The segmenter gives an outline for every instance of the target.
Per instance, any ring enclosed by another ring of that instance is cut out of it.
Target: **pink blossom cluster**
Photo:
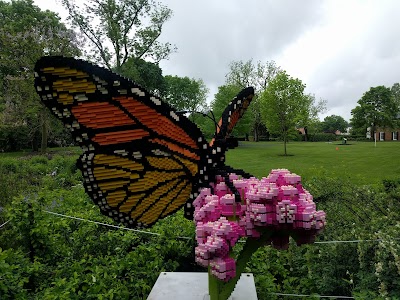
[[[263,230],[268,229],[273,231],[268,243],[278,249],[287,249],[290,235],[294,238],[298,245],[313,242],[317,233],[323,229],[326,223],[324,211],[316,211],[316,206],[310,193],[301,186],[301,177],[284,169],[275,169],[267,176],[260,180],[256,178],[241,179],[235,174],[230,174],[230,179],[241,196],[242,202],[236,202],[234,196],[221,177],[218,177],[212,193],[210,189],[203,189],[193,203],[195,207],[194,219],[196,224],[196,236],[198,245],[195,250],[196,262],[205,267],[209,266],[212,274],[222,280],[227,281],[236,276],[236,266],[235,261],[230,255],[231,249],[241,237],[259,238]]]

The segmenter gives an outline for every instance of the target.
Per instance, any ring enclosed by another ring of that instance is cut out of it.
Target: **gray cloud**
[[[301,79],[307,86],[307,91],[328,101],[328,115],[337,114],[349,119],[350,113],[364,93],[372,86],[384,85],[390,87],[396,82],[400,82],[400,0],[327,0],[323,1],[313,0],[302,1],[294,0],[205,0],[201,1],[159,0],[174,11],[174,15],[165,25],[161,37],[162,41],[176,44],[178,52],[171,55],[170,59],[161,63],[164,74],[201,78],[210,89],[210,100],[218,87],[224,83],[229,63],[236,60],[245,60],[263,61],[274,60],[293,76]],[[34,0],[39,7],[59,12],[64,21],[67,15],[58,2],[47,0]]]
[[[299,37],[303,31],[320,21],[319,1],[302,2],[290,0],[280,1],[278,6],[276,1],[216,1],[212,0],[198,1],[187,1],[169,0],[164,3],[174,11],[174,16],[164,27],[162,39],[176,44],[178,48],[178,53],[172,55],[170,60],[161,63],[164,73],[198,78],[202,78],[212,91],[224,83],[224,77],[228,70],[228,66],[231,61],[252,59],[259,60],[266,58],[270,60],[275,56],[288,44]]]
[[[390,87],[396,82],[400,82],[400,32],[399,20],[400,4],[386,1],[380,2],[376,1],[376,14],[374,19],[370,20],[365,28],[351,44],[348,44],[330,60],[321,65],[317,66],[309,80],[309,87],[318,96],[328,100],[328,106],[330,110],[326,115],[329,115],[333,113],[338,114],[349,120],[351,117],[351,110],[356,106],[358,101],[366,91],[375,86],[383,85]],[[383,3],[380,7],[379,3]]]

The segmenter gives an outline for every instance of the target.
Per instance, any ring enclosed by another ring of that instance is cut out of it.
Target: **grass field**
[[[286,168],[295,173],[302,176],[305,180],[315,175],[320,176],[339,177],[347,181],[347,179],[356,184],[377,184],[382,182],[382,179],[396,179],[400,178],[400,142],[378,142],[376,148],[372,142],[352,142],[348,145],[341,145],[340,142],[333,143],[317,142],[292,142],[288,144],[288,153],[290,156],[283,156],[283,144],[280,142],[241,142],[240,146],[233,150],[229,150],[227,154],[227,164],[233,167],[242,169],[258,177],[266,176],[271,169],[280,168]]]
[[[259,178],[268,175],[271,169],[280,168],[286,168],[299,175],[305,180],[314,176],[321,176],[338,177],[356,184],[379,184],[384,179],[400,179],[400,142],[378,142],[376,148],[372,142],[352,142],[348,145],[341,145],[339,141],[335,143],[315,142],[291,142],[287,145],[289,156],[283,156],[283,144],[279,142],[240,142],[240,147],[227,151],[227,164],[233,167],[242,169]],[[81,152],[78,146],[68,148],[53,148],[48,151],[53,154],[74,155],[78,157]],[[7,157],[12,158],[29,155],[29,152],[16,152],[14,153],[0,153],[0,160]]]

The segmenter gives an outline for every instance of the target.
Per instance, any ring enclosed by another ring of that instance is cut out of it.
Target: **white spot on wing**
[[[114,150],[114,153],[117,154],[124,156],[128,155],[128,152],[126,150],[122,149],[120,150]]]
[[[131,91],[132,93],[142,97],[143,96],[146,94],[138,88],[132,88]]]
[[[175,112],[171,111],[170,112],[171,117],[175,119],[177,121],[179,121],[179,117]]]
[[[141,159],[142,157],[142,156],[141,152],[133,152],[132,154],[135,159]]]
[[[161,100],[155,97],[150,97],[150,100],[157,105],[161,105]]]
[[[86,95],[84,94],[78,94],[74,96],[74,100],[75,99],[78,101],[87,101],[88,99]]]
[[[154,150],[151,151],[156,155],[161,156],[170,156],[170,154],[166,152],[162,151],[158,149],[156,149]]]

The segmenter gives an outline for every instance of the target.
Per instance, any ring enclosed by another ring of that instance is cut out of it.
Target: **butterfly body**
[[[130,227],[146,227],[184,207],[186,216],[191,217],[193,210],[191,203],[200,188],[207,187],[224,168],[226,146],[224,140],[231,130],[228,120],[232,117],[236,118],[244,112],[240,103],[239,109],[226,111],[226,121],[221,121],[213,141],[209,144],[197,126],[160,99],[129,80],[105,69],[81,60],[62,57],[42,57],[35,66],[35,86],[42,101],[69,129],[84,151],[77,163],[83,174],[85,190],[103,213]],[[251,89],[243,92],[244,100],[249,103],[253,93]]]

